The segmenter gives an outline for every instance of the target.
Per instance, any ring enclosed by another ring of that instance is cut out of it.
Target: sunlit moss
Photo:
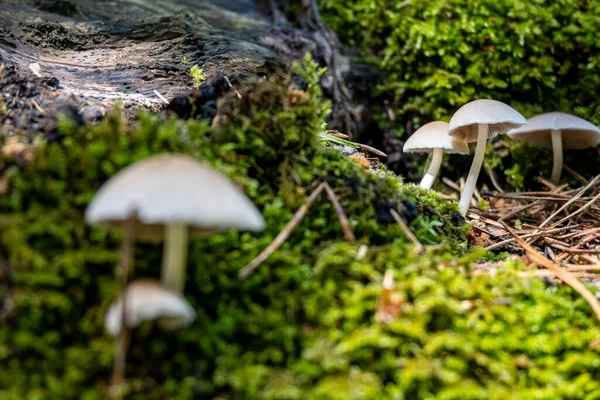
[[[0,200],[0,250],[15,273],[10,295],[17,310],[0,328],[0,398],[103,398],[112,363],[112,342],[101,328],[104,312],[115,295],[114,267],[118,257],[119,234],[84,225],[83,212],[98,187],[118,170],[153,153],[184,152],[214,167],[241,187],[261,211],[268,225],[263,233],[229,232],[191,241],[185,295],[198,313],[195,324],[179,332],[163,332],[150,323],[135,331],[128,360],[129,399],[198,398],[299,399],[432,399],[542,398],[563,399],[594,398],[600,389],[598,354],[585,348],[600,331],[586,303],[567,287],[548,287],[542,280],[516,278],[514,271],[525,267],[510,260],[494,274],[471,274],[474,262],[491,256],[483,251],[466,249],[465,227],[452,219],[457,205],[441,194],[374,174],[318,141],[327,109],[309,75],[302,101],[290,102],[290,82],[284,79],[249,82],[242,95],[224,99],[215,127],[203,122],[160,118],[142,114],[134,125],[127,124],[115,114],[97,126],[79,127],[63,121],[64,141],[39,146],[30,164],[4,157],[0,165],[2,176],[10,179],[9,191]],[[317,185],[327,180],[347,214],[358,244],[345,243],[334,209],[324,196],[317,200],[286,242],[246,280],[239,280],[237,272],[269,244]],[[401,314],[388,326],[374,320],[385,270],[393,269],[403,305]],[[161,258],[160,245],[137,244],[135,277],[158,277]],[[396,207],[423,243],[438,245],[420,256],[388,212]],[[361,244],[369,250],[359,258]]]

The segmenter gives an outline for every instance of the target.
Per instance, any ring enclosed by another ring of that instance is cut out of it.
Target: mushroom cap
[[[441,149],[448,153],[469,154],[469,148],[467,143],[448,135],[448,123],[440,121],[436,121],[425,124],[421,127],[410,136],[404,145],[403,151],[406,153],[414,152],[415,153],[431,153],[435,149]]]
[[[527,125],[508,132],[508,136],[516,140],[523,140],[538,146],[546,148],[552,148],[551,130],[558,130],[562,132],[562,144],[564,149],[582,149],[597,146],[600,142],[600,129],[593,124],[579,117],[565,113],[559,112],[551,112],[535,116],[529,119]]]
[[[129,328],[135,328],[146,321],[161,319],[168,320],[170,329],[180,328],[190,324],[195,319],[196,313],[184,297],[168,290],[161,286],[159,282],[151,279],[143,279],[130,283],[125,290],[126,298],[126,323]],[[106,331],[113,336],[118,335],[120,330],[123,306],[123,297],[121,296],[109,306],[104,323]]]
[[[163,238],[164,225],[170,222],[180,222],[190,226],[190,235],[204,235],[231,228],[258,231],[264,229],[265,223],[263,217],[246,195],[219,173],[186,155],[172,154],[153,156],[131,165],[119,172],[101,187],[86,210],[85,218],[86,222],[111,227],[123,228],[128,220],[135,217],[136,223],[136,236],[142,240],[159,240]]]
[[[526,119],[519,113],[509,106],[501,102],[494,100],[483,99],[470,102],[462,106],[453,116],[450,121],[448,134],[452,136],[468,143],[477,141],[478,135],[478,124],[488,124],[488,138],[492,138],[500,134],[506,133],[510,130],[521,126],[527,124]]]

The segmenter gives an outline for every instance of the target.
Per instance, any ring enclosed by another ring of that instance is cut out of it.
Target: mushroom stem
[[[429,167],[425,175],[424,175],[420,184],[421,187],[427,189],[431,189],[431,188],[440,168],[442,162],[443,156],[443,149],[434,149],[432,159]]]
[[[130,272],[133,268],[134,262],[135,230],[135,216],[126,223],[120,258],[120,264],[118,270],[118,277],[122,299],[120,318],[120,326],[118,340],[115,346],[113,373],[111,379],[111,391],[113,399],[118,400],[123,399],[123,384],[125,376],[126,360],[130,337],[130,331],[127,321],[127,283]]]
[[[478,124],[478,137],[476,149],[474,157],[459,203],[459,208],[460,212],[463,216],[466,215],[477,181],[480,170],[482,165],[486,147],[488,134],[488,124]]]
[[[558,185],[559,183],[563,165],[563,159],[562,136],[560,130],[551,130],[551,136],[553,152],[553,167],[552,171],[551,180],[553,184]]]
[[[187,259],[188,235],[188,228],[183,222],[170,222],[165,229],[165,237],[163,255],[163,261],[161,275],[161,281],[165,287],[178,293],[182,293],[185,285],[185,270]]]

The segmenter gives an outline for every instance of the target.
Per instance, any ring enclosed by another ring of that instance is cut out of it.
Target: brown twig
[[[33,105],[40,113],[40,114],[44,115],[45,113],[44,109],[42,109],[42,108],[35,99],[33,99],[31,100]]]
[[[564,222],[571,219],[575,216],[587,210],[588,209],[596,202],[600,199],[600,193],[584,205],[574,212],[568,215],[552,225],[552,226],[556,226],[559,225]]]
[[[574,232],[564,235],[557,237],[561,239],[573,238],[590,234],[593,234],[600,231],[600,227],[596,228],[593,228],[589,229],[579,232]]]
[[[570,228],[568,227],[562,227],[564,228],[559,228],[540,232],[523,235],[520,237],[523,239],[546,235],[553,233],[557,233]],[[514,237],[497,243],[495,243],[489,246],[485,247],[485,250],[493,250],[515,241]]]
[[[588,183],[588,181],[581,175],[565,164],[563,164],[563,169],[571,175],[576,179],[583,183],[584,185]]]
[[[485,197],[489,197],[511,199],[521,199],[530,200],[537,199],[537,197],[544,197],[539,200],[543,200],[547,197],[554,197],[559,196],[565,199],[569,199],[570,197],[569,195],[552,191],[550,192],[533,192],[511,193],[501,193],[486,191],[481,192]]]
[[[536,270],[534,271],[522,271],[517,274],[518,276],[523,277],[534,275],[537,277],[555,277],[555,273],[551,271],[547,270]],[[591,273],[583,271],[576,271],[569,269],[569,272],[573,277],[578,278],[590,279],[599,278],[600,274]]]
[[[595,176],[589,183],[574,196],[556,211],[548,217],[540,224],[540,228],[542,228],[571,204],[577,200],[578,198],[582,197],[585,192],[591,187],[600,179],[600,175]],[[552,225],[555,226],[557,225]]]
[[[594,264],[587,265],[573,264],[565,264],[565,266],[569,271],[578,272],[600,271],[600,265]],[[600,278],[600,274],[596,276]]]
[[[348,242],[352,244],[356,241],[354,234],[350,225],[347,217],[339,201],[330,186],[327,182],[322,182],[324,188],[329,199],[333,206],[339,221],[345,237]]]
[[[344,139],[349,139],[349,136],[345,134],[336,131],[330,130],[325,130],[324,132],[329,135],[339,138]]]
[[[494,187],[498,192],[503,193],[505,192],[502,188],[497,181],[496,175],[495,174],[493,170],[487,162],[485,164],[484,162],[485,170],[491,181]]]
[[[596,349],[599,345],[600,347],[600,336],[599,336],[593,340],[588,346],[589,349],[592,350]]]
[[[540,177],[537,178],[537,181],[547,187],[552,191],[557,189],[557,186],[555,185],[551,182],[547,180],[546,180],[540,176]]]
[[[410,230],[406,224],[399,215],[394,209],[390,209],[390,212],[394,219],[401,228],[404,233],[408,238],[414,244],[416,248],[418,253],[420,254],[424,253],[425,249],[423,245]]]
[[[303,218],[311,206],[326,186],[321,182],[310,195],[306,201],[298,210],[284,228],[266,248],[248,264],[238,272],[238,276],[240,279],[244,279],[266,260],[269,256],[279,248],[291,234]]]
[[[460,186],[446,177],[442,177],[442,182],[452,189],[460,194],[461,193],[461,189]]]
[[[600,321],[600,304],[595,296],[578,280],[574,277],[569,272],[553,262],[545,258],[541,255],[529,244],[521,238],[507,225],[503,223],[507,231],[514,237],[517,242],[527,253],[532,260],[539,265],[546,268],[554,273],[554,275],[578,292],[588,303],[595,314],[597,319]],[[595,341],[589,344],[591,346]]]
[[[583,246],[592,241],[596,239],[596,235],[593,234],[589,234],[573,247],[572,249],[579,249]],[[560,262],[570,256],[569,252],[565,252],[557,258],[557,262]]]
[[[367,145],[359,143],[353,143],[358,146],[365,151],[374,154],[378,156],[384,157],[388,158],[387,154],[379,150]]]

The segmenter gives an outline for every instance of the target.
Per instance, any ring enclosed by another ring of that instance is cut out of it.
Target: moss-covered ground
[[[254,81],[221,99],[214,123],[142,115],[131,125],[115,114],[97,126],[78,127],[71,121],[61,121],[63,140],[36,146],[29,161],[17,154],[3,156],[0,169],[4,189],[0,201],[0,252],[12,270],[11,283],[0,294],[4,308],[11,302],[14,310],[0,321],[0,399],[96,399],[104,397],[112,366],[113,340],[103,330],[103,314],[118,292],[114,274],[121,234],[85,225],[83,211],[100,185],[120,169],[153,153],[184,152],[217,169],[239,185],[259,208],[268,225],[262,233],[229,232],[191,241],[185,295],[199,315],[193,326],[169,334],[148,323],[134,332],[127,368],[128,398],[137,399],[509,399],[600,399],[600,353],[586,349],[600,329],[586,303],[568,287],[549,285],[540,279],[516,277],[523,264],[506,260],[495,274],[472,274],[473,264],[489,256],[466,245],[467,227],[455,218],[456,204],[439,194],[372,173],[317,140],[329,107],[321,98],[315,65],[308,63],[301,92],[284,77]],[[283,246],[245,280],[238,279],[238,271],[270,243],[320,182],[329,182],[347,214],[358,243],[346,243],[332,207],[324,197],[316,202]],[[384,272],[392,269],[402,304],[401,313],[389,324],[377,323],[375,317]],[[159,277],[160,245],[138,244],[134,277]],[[396,207],[422,242],[431,245],[424,255],[418,254],[388,213]],[[361,244],[369,247],[365,256],[358,257]]]

